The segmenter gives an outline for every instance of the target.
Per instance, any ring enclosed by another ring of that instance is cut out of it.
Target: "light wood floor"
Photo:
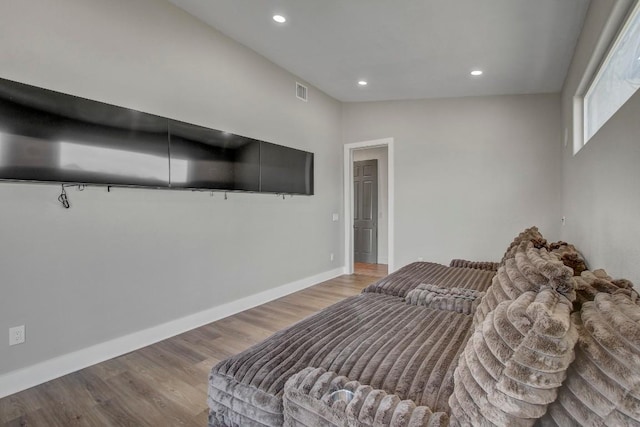
[[[51,381],[0,400],[0,426],[206,426],[208,411],[206,401],[208,373],[214,364],[255,344],[283,328],[346,297],[357,294],[366,286],[386,274],[386,265],[358,264],[355,268],[355,274],[342,276],[141,349]]]
[[[385,264],[376,264],[358,263],[354,263],[354,271],[356,274],[360,274],[372,276],[381,278],[388,274],[388,266]]]

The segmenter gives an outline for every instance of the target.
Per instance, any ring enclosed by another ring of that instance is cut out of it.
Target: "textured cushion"
[[[399,427],[448,426],[448,415],[443,412],[433,413],[428,406],[417,406],[412,400],[402,400],[397,396],[358,382],[320,368],[307,368],[292,376],[286,383],[283,400],[284,408],[284,426],[292,427],[338,426],[342,427],[353,426],[365,427],[380,426]],[[349,402],[331,399],[331,393],[338,390],[347,390],[353,393],[353,397]]]
[[[450,267],[468,268],[492,271],[496,272],[500,264],[495,262],[472,261],[461,259],[453,259],[450,263]]]
[[[581,273],[587,269],[586,261],[580,252],[579,252],[574,245],[561,241],[549,244],[550,251],[560,259],[563,263],[574,271],[574,276],[580,276]]]
[[[532,242],[536,248],[542,248],[547,246],[547,242],[539,231],[535,225],[524,230],[511,242],[501,260],[500,265],[504,265],[507,259],[512,258],[520,244],[524,242]]]
[[[409,399],[419,406],[429,406],[435,412],[449,412],[448,399],[453,389],[453,373],[459,355],[471,332],[472,316],[408,305],[401,298],[371,293],[364,293],[346,299],[276,334],[265,341],[214,366],[211,372],[209,384],[209,403],[212,421],[222,425],[283,425],[282,396],[285,382],[294,374],[307,367],[319,367],[397,396],[402,400]]]
[[[410,291],[405,299],[408,304],[427,307],[432,309],[447,310],[469,315],[473,313],[484,293],[470,289],[450,288],[444,288],[429,284],[421,284],[415,289]]]
[[[511,301],[504,301],[491,311],[466,345],[454,375],[454,393],[450,399],[452,425],[465,425],[530,426],[545,413],[548,404],[555,400],[557,391],[566,375],[566,370],[574,356],[573,350],[577,337],[577,331],[570,321],[571,301],[550,287],[546,287],[538,292],[528,291]]]
[[[625,279],[614,280],[602,269],[592,271],[586,270],[582,272],[580,276],[574,278],[575,282],[575,288],[577,297],[574,306],[574,311],[579,311],[583,303],[594,300],[595,296],[600,292],[613,293],[621,289],[632,289],[633,284]]]
[[[552,255],[544,248],[536,248],[534,243],[530,241],[523,241],[513,252],[513,257],[506,260],[504,265],[500,267],[492,281],[492,285],[488,288],[474,315],[474,326],[480,325],[485,317],[502,302],[515,299],[525,292],[530,291],[538,292],[544,286],[550,287],[567,296],[572,302],[575,298],[574,292],[573,271]]]
[[[583,425],[587,426],[640,425],[640,310],[637,293],[630,289],[621,289],[611,294],[604,292],[598,293],[593,300],[584,303],[580,312],[573,313],[572,318],[579,332],[579,340],[576,349],[576,359],[569,369],[567,379],[560,390],[557,401],[549,406],[548,412],[542,420],[541,425]]]
[[[485,291],[490,284],[495,272],[476,269],[448,267],[440,264],[425,262],[416,262],[403,267],[395,272],[364,289],[364,293],[377,293],[402,297],[406,297],[407,293],[424,282],[445,288],[455,287],[463,289],[472,289],[478,291]]]

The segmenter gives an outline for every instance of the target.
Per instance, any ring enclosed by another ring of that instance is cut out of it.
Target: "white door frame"
[[[353,192],[353,150],[368,148],[387,147],[388,153],[388,213],[387,217],[388,225],[388,268],[389,274],[395,270],[394,255],[394,137],[375,140],[344,144],[344,198],[345,250],[345,274],[352,274],[354,266],[353,245],[353,211],[354,207]]]

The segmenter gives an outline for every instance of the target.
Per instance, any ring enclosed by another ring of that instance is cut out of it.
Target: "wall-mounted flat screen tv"
[[[308,152],[265,142],[261,142],[260,146],[261,166],[261,192],[267,192],[293,194],[314,195],[314,157],[313,153]]]
[[[167,120],[161,117],[10,81],[0,78],[0,179],[5,179],[161,187],[168,186]]]
[[[252,139],[217,130],[207,128],[173,120],[169,120],[170,148],[170,182],[172,188],[217,189],[230,190],[259,191],[260,187],[260,142]]]
[[[7,80],[0,78],[0,180],[14,180],[187,189],[222,190],[312,195],[314,191],[314,158],[312,153],[112,105]]]

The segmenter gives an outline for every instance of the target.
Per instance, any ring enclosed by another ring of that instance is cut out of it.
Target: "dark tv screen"
[[[86,183],[158,187],[167,187],[169,182],[168,163],[167,120],[161,117],[6,80],[0,78],[0,179]]]
[[[173,120],[169,120],[170,146],[170,180],[172,188],[184,188],[230,190],[259,191],[260,187],[260,142],[252,139],[217,130],[207,128]]]
[[[261,163],[261,192],[266,192],[290,194],[314,195],[314,157],[313,153],[290,148],[265,142],[261,142],[260,148]]]
[[[0,180],[14,180],[172,188],[242,191],[312,195],[314,191],[314,158],[312,153],[157,116],[7,80],[0,78]]]

